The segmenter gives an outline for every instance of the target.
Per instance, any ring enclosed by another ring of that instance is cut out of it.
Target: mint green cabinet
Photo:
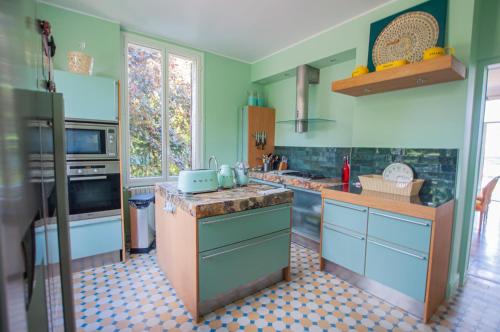
[[[366,277],[370,278],[397,290],[424,303],[427,277],[427,272],[428,258],[427,254],[414,251],[399,247],[391,243],[387,243],[379,240],[373,240],[369,238],[367,242],[366,255],[366,266],[365,273]]]
[[[328,224],[324,224],[322,234],[322,256],[326,259],[355,272],[362,275],[364,274],[366,240],[364,235],[360,235],[354,232],[339,228]]]
[[[199,247],[198,251],[202,252],[249,239],[290,228],[290,214],[291,208],[290,204],[283,204],[257,209],[249,210],[241,212],[206,218],[198,220],[198,237]]]
[[[325,199],[324,203],[322,231],[322,258],[395,289],[421,302],[425,301],[425,292],[427,281],[428,262],[432,225],[432,221],[396,213],[334,200]]]
[[[361,206],[338,201],[326,200],[324,202],[323,221],[330,224],[342,227],[342,228],[351,230],[361,234],[366,234],[367,217],[368,213],[368,208]]]
[[[429,252],[431,229],[432,222],[429,220],[412,217],[386,211],[374,209],[370,209],[369,215],[368,236],[379,239],[425,253]]]
[[[106,121],[118,121],[118,88],[117,81],[109,78],[93,76],[82,75],[60,70],[55,70],[55,80],[57,92],[63,93],[65,116],[68,119],[76,119]]]
[[[76,259],[122,250],[122,225],[120,215],[113,217],[105,217],[93,219],[74,221],[70,221],[70,231],[71,253],[72,259]],[[48,246],[44,252],[37,252],[36,261],[39,265],[45,255],[50,264],[59,262],[59,252],[57,234],[57,224],[50,224],[46,226],[47,228],[47,240]],[[37,227],[35,231],[36,235],[36,241],[42,243],[42,238],[45,234],[42,227]]]
[[[199,291],[200,301],[204,301],[212,298],[265,276],[289,266],[290,229],[255,238],[201,253],[198,255],[199,263]]]

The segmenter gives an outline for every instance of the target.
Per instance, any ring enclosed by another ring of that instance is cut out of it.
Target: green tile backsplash
[[[458,149],[429,149],[407,148],[378,148],[360,147],[346,148],[324,147],[301,147],[277,146],[274,152],[280,155],[286,155],[289,159],[289,169],[305,171],[318,175],[323,175],[327,177],[341,177],[343,156],[350,155],[351,161],[351,183],[359,181],[358,176],[368,174],[382,174],[385,167],[394,162],[401,162],[409,165],[414,171],[415,177],[426,180],[421,190],[421,195],[455,196],[458,155]]]

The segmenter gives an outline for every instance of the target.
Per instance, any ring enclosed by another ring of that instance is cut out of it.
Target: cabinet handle
[[[227,217],[223,218],[215,219],[217,220],[203,221],[201,223],[202,225],[206,225],[218,223],[234,219],[242,218],[244,217],[262,214],[262,213],[278,211],[284,209],[288,209],[291,207],[287,205],[286,207],[282,207],[268,210],[264,211],[249,213],[243,215]]]
[[[204,256],[202,256],[202,260],[206,260],[222,255],[236,251],[249,247],[257,245],[285,236],[290,236],[290,234],[288,233],[284,233],[279,235],[266,239],[256,242],[244,245],[234,248],[220,252]]]
[[[331,205],[348,209],[354,210],[360,212],[367,212],[367,209],[365,208],[359,208],[347,206],[342,205],[328,202],[325,202],[325,204],[327,204]]]
[[[375,215],[392,219],[409,223],[418,225],[420,226],[429,227],[429,224],[427,223],[415,221],[403,218],[397,217],[390,215],[382,213],[374,212],[369,212],[374,215]]]
[[[365,240],[365,237],[355,235],[344,232],[337,229],[335,229],[331,227],[326,224],[324,224],[323,227],[328,229],[332,231],[334,231],[347,236],[355,238],[361,240]]]
[[[370,240],[368,240],[368,242],[388,249],[394,251],[407,255],[413,257],[417,258],[421,260],[426,260],[426,257],[411,253],[411,252],[406,251],[389,246],[381,243]]]

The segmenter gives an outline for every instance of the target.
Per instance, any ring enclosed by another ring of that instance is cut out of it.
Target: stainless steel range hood
[[[308,113],[309,91],[309,84],[319,84],[319,69],[312,67],[308,65],[302,65],[297,67],[296,80],[296,101],[295,124],[295,132],[299,133],[308,132]]]

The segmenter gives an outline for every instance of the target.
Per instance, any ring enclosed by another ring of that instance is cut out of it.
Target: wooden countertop
[[[373,208],[395,212],[419,218],[434,220],[441,210],[447,209],[454,204],[454,197],[445,197],[431,200],[427,197],[415,196],[409,197],[365,190],[359,188],[339,185],[322,189],[321,193],[323,198],[342,201],[347,203],[356,204]]]

